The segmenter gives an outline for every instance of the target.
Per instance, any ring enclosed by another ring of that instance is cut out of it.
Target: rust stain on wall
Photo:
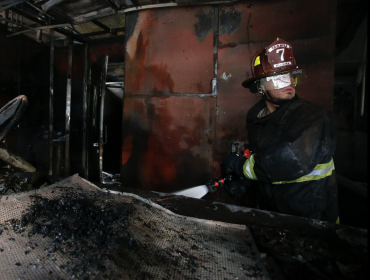
[[[175,94],[180,93],[190,94],[195,93],[212,93],[213,63],[213,33],[209,31],[209,24],[202,29],[199,25],[200,21],[214,20],[214,11],[212,7],[197,8],[172,9],[174,8],[145,11],[140,12],[135,27],[127,41],[126,54],[126,73],[130,73],[126,83],[125,92],[132,94],[145,94],[151,91]],[[130,14],[126,19],[130,21]]]
[[[151,82],[153,85],[153,89],[152,87],[151,92],[157,92],[161,91],[174,93],[174,87],[175,85],[170,73],[168,71],[168,66],[163,64],[159,65],[154,64],[146,68],[147,73],[150,73],[148,80],[152,80]]]
[[[153,97],[151,98],[127,98],[127,105],[124,114],[124,139],[132,138],[132,149],[131,156],[123,166],[122,173],[128,184],[135,184],[144,189],[154,189],[171,192],[175,189],[180,189],[201,183],[211,171],[210,166],[212,149],[205,136],[210,127],[209,119],[211,119],[210,110],[211,103],[201,98],[171,97]],[[123,150],[127,151],[131,140],[124,140]]]
[[[132,153],[133,149],[133,137],[131,134],[124,139],[122,147],[122,158],[121,156],[122,161],[122,165],[126,164]]]

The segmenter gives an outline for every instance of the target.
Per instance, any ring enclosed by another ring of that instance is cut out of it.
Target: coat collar
[[[278,109],[264,117],[260,118],[257,117],[257,116],[261,110],[265,108],[266,106],[265,100],[261,100],[255,105],[250,109],[250,113],[248,114],[248,118],[252,120],[253,122],[258,123],[264,123],[270,121],[270,120],[277,124],[284,124],[286,121],[285,115],[286,116],[290,110],[288,110],[288,108],[292,108],[291,109],[295,107],[299,104],[301,99],[296,94],[295,97],[290,101],[285,104]]]

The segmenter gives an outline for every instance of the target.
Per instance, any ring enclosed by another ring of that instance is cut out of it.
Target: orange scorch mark
[[[125,138],[122,148],[122,165],[123,165],[127,162],[131,155],[133,150],[133,137],[134,136],[130,135]]]
[[[176,165],[175,165],[174,161],[170,156],[166,155],[166,153],[156,138],[152,135],[148,140],[147,144],[148,146],[145,157],[145,171],[146,169],[145,175],[143,174],[147,181],[151,181],[155,184],[162,183],[170,183],[176,179],[177,175]]]

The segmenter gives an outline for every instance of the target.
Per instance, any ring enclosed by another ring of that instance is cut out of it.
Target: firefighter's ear
[[[259,84],[257,80],[253,82],[250,86],[250,88],[249,88],[251,93],[257,93],[259,92],[258,88],[258,84]]]

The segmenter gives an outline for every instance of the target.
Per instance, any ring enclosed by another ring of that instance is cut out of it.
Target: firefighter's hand
[[[242,167],[246,159],[246,158],[239,156],[238,156],[235,154],[230,154],[223,159],[221,165],[221,171],[224,176],[226,175],[235,173],[236,174],[239,176],[243,177]]]
[[[250,180],[248,179],[240,179],[242,180],[233,181],[229,183],[225,184],[224,188],[228,194],[232,197],[233,200],[239,204],[241,203],[243,198],[246,191],[251,185],[252,184]]]

